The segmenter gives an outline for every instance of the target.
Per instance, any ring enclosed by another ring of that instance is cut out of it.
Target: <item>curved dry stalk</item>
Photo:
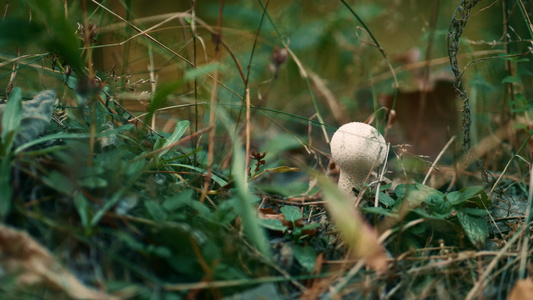
[[[325,128],[324,121],[318,109],[318,106],[311,87],[309,77],[303,65],[298,58],[292,51],[289,47],[287,43],[284,43],[284,45],[293,59],[297,65],[301,76],[305,79],[308,86],[315,109],[317,118],[321,124],[321,127],[324,135],[325,141],[329,144],[330,141]]]
[[[453,142],[455,140],[456,136],[452,136],[452,137],[443,148],[438,155],[432,164],[425,177],[422,183],[424,185],[425,185],[428,179],[431,174],[437,163],[448,148]]]
[[[533,176],[532,172],[533,168],[530,164],[530,178],[528,194],[528,206],[526,212],[526,216],[525,221],[523,224],[525,233],[523,234],[524,238],[523,239],[522,248],[520,254],[520,264],[518,276],[521,280],[526,278],[526,268],[528,260],[528,255],[530,235],[530,227],[529,225],[531,221],[532,217],[533,193]]]
[[[214,147],[216,120],[217,89],[217,85],[219,72],[216,68],[213,75],[213,86],[211,92],[211,97],[210,106],[211,106],[209,118],[209,126],[211,129],[208,136],[208,152],[207,173],[205,178],[204,185],[201,196],[199,201],[202,203],[206,196],[206,194],[209,189],[209,184],[211,180],[212,169],[214,157]],[[222,34],[222,22],[224,1],[220,0],[219,5],[218,25],[218,29],[217,38],[214,40],[215,44],[215,56],[214,61],[219,62],[221,57],[220,46],[219,48]]]

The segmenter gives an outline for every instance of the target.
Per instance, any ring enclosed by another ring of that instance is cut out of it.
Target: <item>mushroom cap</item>
[[[377,167],[384,162],[386,154],[386,143],[382,135],[373,127],[367,124],[359,122],[351,122],[340,127],[334,134],[330,143],[332,157],[339,167],[341,172],[341,177],[347,178],[352,184],[361,185],[373,166]]]

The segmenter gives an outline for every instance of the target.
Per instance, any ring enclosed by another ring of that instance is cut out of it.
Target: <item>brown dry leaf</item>
[[[91,299],[96,300],[119,299],[106,293],[93,290],[87,287],[77,280],[74,275],[60,265],[49,252],[25,232],[8,227],[4,225],[0,225],[0,266],[6,273],[17,276],[16,283],[22,288],[26,288],[33,285],[44,285],[65,293],[70,297],[76,299]]]
[[[533,280],[530,278],[525,278],[527,279],[517,281],[511,291],[511,292],[508,297],[507,300],[522,300],[533,299]]]
[[[272,208],[260,208],[258,212],[258,217],[261,219],[275,219],[279,220],[283,222],[285,220],[282,214],[279,213],[274,211]]]
[[[375,230],[368,224],[363,219],[359,212],[353,206],[343,193],[325,176],[319,175],[317,177],[319,184],[322,189],[328,210],[332,220],[346,244],[350,247],[352,254],[355,258],[365,259],[366,265],[378,272],[384,271],[388,268],[387,256],[386,252],[382,244],[378,240],[378,236]]]

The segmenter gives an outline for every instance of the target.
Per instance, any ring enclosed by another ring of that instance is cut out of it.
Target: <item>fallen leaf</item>
[[[91,289],[82,284],[74,275],[60,265],[48,251],[25,232],[2,225],[0,225],[0,269],[9,274],[16,276],[16,284],[22,289],[26,289],[30,286],[43,285],[65,293],[70,297],[74,299],[87,299],[98,300],[119,299],[106,293]]]
[[[522,300],[533,299],[533,281],[530,277],[525,279],[516,281],[516,282],[509,295],[507,299],[508,300]]]

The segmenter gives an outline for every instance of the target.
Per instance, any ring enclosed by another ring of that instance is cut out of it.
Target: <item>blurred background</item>
[[[393,145],[410,144],[404,149],[416,155],[422,154],[434,158],[453,135],[461,136],[461,104],[454,89],[448,54],[447,37],[452,17],[460,1],[418,1],[412,0],[346,1],[360,20],[340,1],[224,1],[222,12],[219,1],[124,1],[87,2],[89,22],[97,25],[92,53],[95,70],[117,100],[134,113],[139,114],[146,112],[152,94],[161,84],[181,79],[186,80],[169,99],[166,109],[157,114],[155,127],[163,131],[171,131],[177,120],[190,119],[194,131],[204,128],[208,122],[208,111],[213,83],[212,74],[218,69],[217,105],[227,110],[237,123],[237,130],[242,130],[245,77],[250,88],[253,128],[253,148],[274,153],[293,148],[298,152],[309,146],[320,153],[329,154],[326,135],[318,124],[323,120],[328,137],[344,122],[371,120]],[[520,91],[522,101],[515,100],[503,79],[516,71],[524,88],[530,83],[529,62],[500,58],[506,55],[528,52],[527,29],[514,0],[479,3],[464,30],[457,55],[472,106],[472,140],[474,144],[513,116],[513,112],[529,110],[530,89]],[[20,71],[15,80],[14,85],[33,85],[36,90],[42,85],[61,87],[58,73],[49,73],[51,61],[44,60]],[[57,14],[67,13],[71,22],[81,22],[81,3],[67,1],[67,6],[55,2]],[[23,1],[9,1],[9,14],[29,17]],[[221,20],[220,63],[216,63],[213,38],[218,31],[219,16]],[[193,4],[196,16],[194,40],[190,23]],[[197,76],[191,75],[195,59],[204,74]],[[388,113],[395,101],[395,117],[391,119]],[[8,74],[12,66],[3,63],[2,70]],[[5,60],[16,51],[3,50]],[[10,76],[4,75],[0,82],[5,87]],[[526,8],[530,8],[530,1],[523,1]],[[221,141],[221,149],[228,146]]]

